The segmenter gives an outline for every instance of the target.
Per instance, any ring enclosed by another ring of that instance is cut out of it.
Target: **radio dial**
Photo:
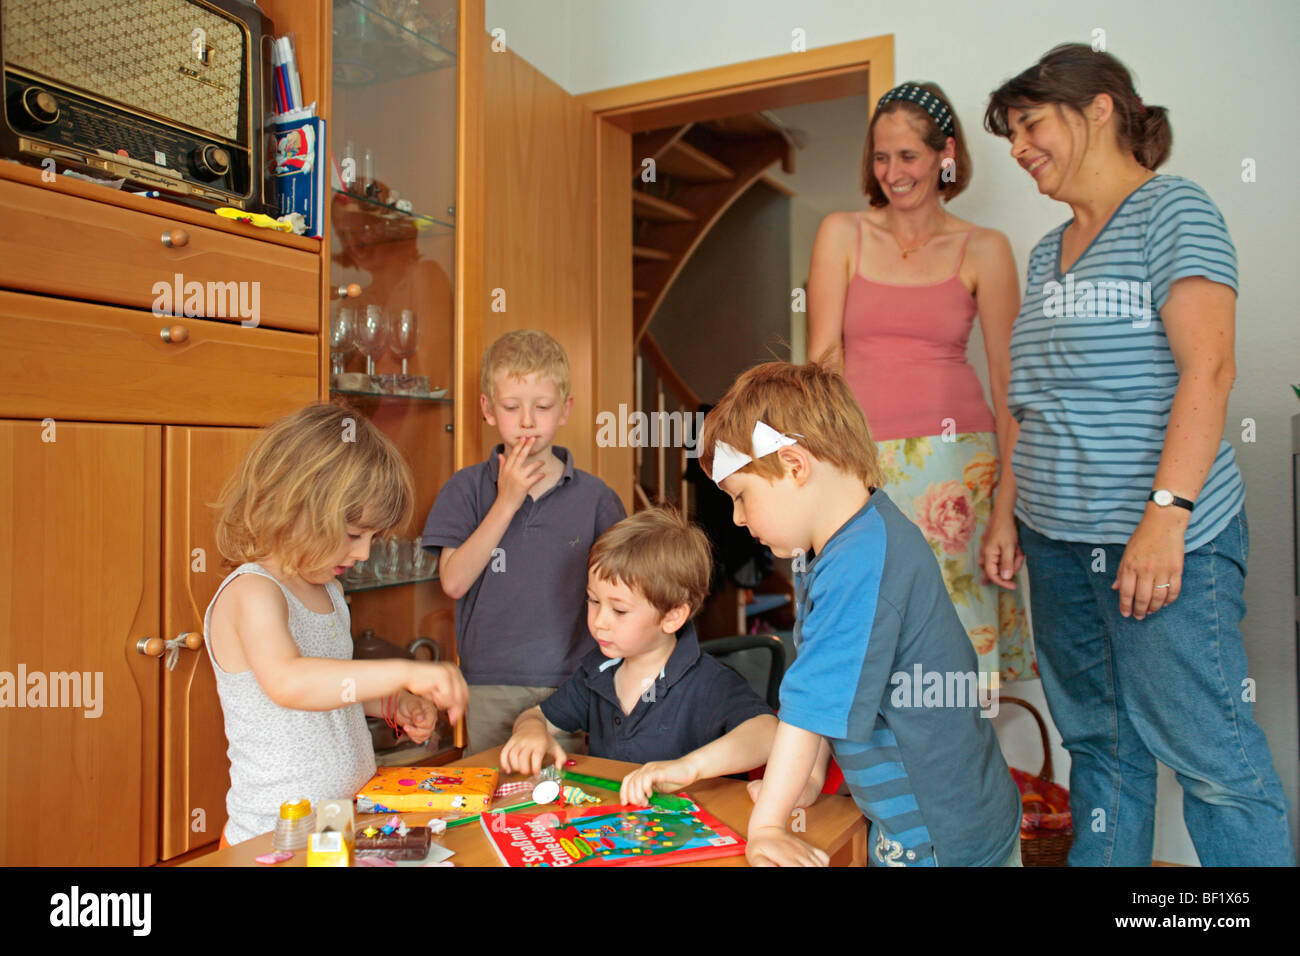
[[[30,127],[41,127],[53,124],[58,118],[60,114],[60,109],[57,101],[54,96],[47,91],[37,87],[30,87],[22,93],[20,101],[24,124]]]
[[[193,152],[192,159],[195,169],[200,176],[207,179],[213,179],[226,175],[230,169],[230,154],[223,148],[209,144]]]

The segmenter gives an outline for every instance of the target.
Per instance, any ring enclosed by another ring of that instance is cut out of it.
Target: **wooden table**
[[[830,854],[832,866],[866,866],[867,845],[866,821],[854,802],[847,797],[822,795],[801,819],[791,821],[806,828],[796,835]],[[726,777],[698,782],[685,791],[710,813],[744,837],[753,805],[744,782]],[[450,861],[459,866],[502,866],[479,824],[467,824],[435,837],[435,841],[456,852]],[[271,833],[267,833],[248,841],[189,861],[184,866],[228,867],[259,866],[253,858],[271,851]],[[573,771],[615,780],[623,778],[638,765],[579,755]],[[461,766],[498,766],[499,747],[455,762]],[[746,866],[744,855],[677,865],[692,866]],[[408,813],[401,815],[408,825],[417,826],[444,814]],[[617,796],[583,784],[583,790],[603,798],[605,806],[617,803]],[[306,849],[278,867],[306,866]],[[358,824],[392,815],[358,814]],[[523,775],[502,775],[501,782],[523,779]],[[503,800],[504,805],[519,801],[518,795]],[[537,807],[535,812],[545,812],[553,808]]]

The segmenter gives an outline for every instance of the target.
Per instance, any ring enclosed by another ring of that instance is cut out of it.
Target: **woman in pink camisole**
[[[808,354],[815,360],[828,359],[841,369],[863,409],[880,454],[892,498],[922,530],[936,556],[957,611],[979,658],[979,669],[1012,680],[1037,676],[1023,603],[1014,579],[1024,559],[1015,540],[1003,540],[990,518],[1014,502],[1014,494],[994,496],[998,485],[1015,488],[1009,461],[1018,430],[1006,407],[1009,336],[1019,305],[1018,281],[1009,242],[1002,234],[955,217],[941,208],[968,185],[971,168],[960,125],[945,95],[936,85],[907,83],[883,95],[869,124],[863,162],[863,187],[872,207],[864,212],[836,212],[823,219],[814,244],[809,281]],[[976,314],[981,322],[994,401],[991,409],[967,356],[967,344]],[[984,552],[994,558],[1000,576],[991,582],[982,572]]]

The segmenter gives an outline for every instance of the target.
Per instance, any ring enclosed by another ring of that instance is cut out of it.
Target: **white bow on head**
[[[797,444],[796,439],[778,432],[767,424],[757,421],[754,427],[751,440],[753,451],[752,457],[721,441],[716,442],[714,450],[712,470],[715,483],[719,484],[726,478],[755,459],[764,457],[784,447]]]

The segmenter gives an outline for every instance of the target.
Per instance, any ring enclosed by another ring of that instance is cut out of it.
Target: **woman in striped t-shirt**
[[[1013,462],[1017,518],[989,531],[1004,550],[1020,543],[1027,559],[1035,637],[1046,697],[1072,759],[1073,865],[1148,865],[1152,855],[1157,759],[1173,768],[1184,789],[1184,818],[1202,865],[1293,865],[1285,800],[1266,741],[1252,714],[1240,622],[1248,545],[1242,478],[1223,434],[1228,396],[1234,377],[1235,251],[1219,210],[1203,189],[1186,179],[1153,173],[1169,154],[1172,136],[1164,108],[1143,106],[1122,63],[1083,44],[1064,44],[992,93],[985,128],[1010,140],[1012,155],[1035,180],[1040,193],[1070,205],[1074,218],[1043,237],[1031,254],[1023,303],[1012,332],[1008,406],[1021,425]]]

